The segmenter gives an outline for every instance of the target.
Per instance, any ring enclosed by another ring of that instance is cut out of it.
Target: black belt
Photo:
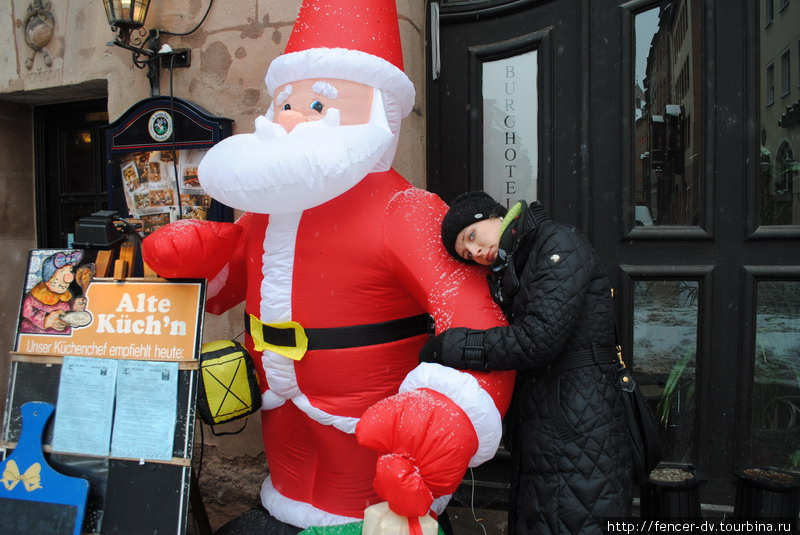
[[[598,365],[619,364],[616,349],[612,347],[593,348],[571,352],[560,355],[548,368],[550,373],[558,373],[567,370],[584,367],[592,365]]]
[[[302,328],[308,340],[307,350],[318,350],[341,349],[383,344],[400,340],[432,332],[433,320],[429,314],[421,314],[416,316],[370,324],[340,327],[324,328]],[[287,328],[278,328],[268,325],[262,324],[263,337],[266,342],[277,346],[290,347],[296,346],[295,330]],[[245,331],[251,335],[249,314],[245,311]]]

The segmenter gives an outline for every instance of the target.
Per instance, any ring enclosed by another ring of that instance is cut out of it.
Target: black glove
[[[443,334],[436,336],[431,336],[426,343],[421,349],[419,353],[419,362],[429,362],[441,364],[444,364],[443,359],[442,343],[443,339]]]
[[[419,356],[420,362],[432,362],[459,369],[468,369],[482,371],[486,370],[486,361],[483,349],[483,341],[484,331],[461,328],[451,328],[436,336],[429,339],[420,351]]]

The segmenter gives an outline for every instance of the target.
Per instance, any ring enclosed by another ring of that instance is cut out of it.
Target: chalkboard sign
[[[72,535],[75,527],[75,520],[77,513],[77,506],[47,503],[22,500],[0,499],[0,535],[21,535],[25,534],[48,535]]]

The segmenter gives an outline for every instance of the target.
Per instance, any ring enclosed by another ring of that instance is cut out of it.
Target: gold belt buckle
[[[261,352],[267,349],[292,360],[298,361],[302,359],[306,352],[308,347],[308,339],[303,328],[299,323],[292,321],[287,322],[266,324],[262,322],[253,314],[249,314],[250,328],[250,333],[254,343],[254,350]],[[290,329],[294,330],[295,336],[295,346],[282,346],[273,344],[264,340],[264,336],[263,325],[277,329]]]

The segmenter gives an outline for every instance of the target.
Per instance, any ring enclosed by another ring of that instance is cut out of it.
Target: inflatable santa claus
[[[413,85],[404,73],[395,0],[304,0],[284,54],[270,63],[265,82],[273,101],[266,115],[257,119],[254,133],[230,136],[209,151],[199,166],[199,178],[206,191],[219,201],[245,212],[234,224],[186,220],[168,225],[144,240],[144,260],[163,277],[208,277],[208,311],[220,314],[245,299],[246,344],[256,363],[263,393],[262,428],[269,475],[262,485],[261,502],[277,520],[300,528],[348,523],[363,518],[365,507],[385,500],[396,514],[414,516],[441,512],[467,469],[493,457],[501,437],[501,416],[509,401],[514,376],[502,373],[463,372],[433,364],[418,364],[418,353],[434,325],[437,332],[456,325],[484,329],[505,321],[491,300],[483,274],[450,258],[441,244],[439,228],[446,206],[436,195],[413,187],[391,167],[402,119],[411,111],[415,96]]]

